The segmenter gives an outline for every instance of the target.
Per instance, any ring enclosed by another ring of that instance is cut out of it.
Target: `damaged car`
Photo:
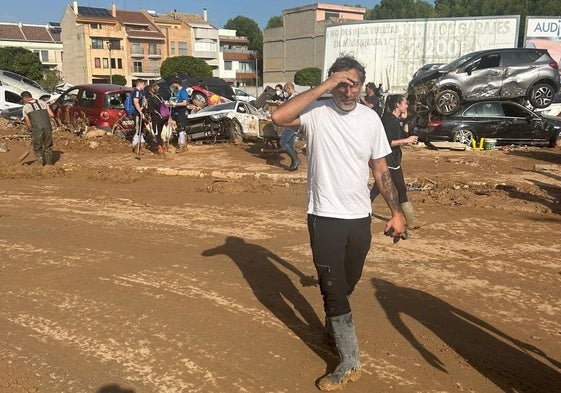
[[[423,129],[414,130],[420,140],[428,144],[441,141],[458,142],[470,146],[473,141],[478,142],[483,138],[489,138],[496,139],[496,145],[508,145],[512,144],[557,147],[561,141],[561,119],[551,116],[547,116],[536,113],[526,107],[510,101],[483,101],[465,105],[453,115],[431,118]]]
[[[527,48],[509,48],[478,51],[467,54],[437,69],[425,72],[412,79],[408,87],[408,97],[417,113],[429,113],[433,111],[445,116],[455,113],[463,103],[493,99],[527,101],[535,108],[545,108],[551,104],[556,93],[560,88],[560,77],[558,64],[545,49]]]
[[[220,140],[239,142],[250,139],[254,140],[260,138],[260,129],[259,120],[266,118],[263,114],[250,104],[240,101],[233,101],[226,103],[207,107],[197,112],[188,115],[186,129],[187,137],[189,141],[200,141],[209,143],[213,143]]]

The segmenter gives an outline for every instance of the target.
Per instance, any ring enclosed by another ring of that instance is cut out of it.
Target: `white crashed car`
[[[188,115],[186,127],[187,137],[189,141],[203,141],[214,142],[218,140],[229,140],[235,142],[243,140],[255,140],[262,137],[259,124],[260,120],[266,118],[265,114],[261,112],[251,105],[247,103],[239,101],[233,101],[226,103],[207,107],[197,112]]]
[[[248,102],[255,101],[256,97],[253,96],[242,90],[238,88],[234,87],[233,89],[234,93],[234,98],[239,101]]]

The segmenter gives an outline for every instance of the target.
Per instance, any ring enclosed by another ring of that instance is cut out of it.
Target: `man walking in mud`
[[[399,237],[406,229],[396,189],[392,182],[385,158],[391,151],[379,117],[375,112],[363,105],[358,105],[358,98],[365,80],[365,68],[351,56],[344,56],[337,59],[328,71],[328,78],[319,85],[297,96],[277,108],[271,117],[277,125],[302,130],[306,140],[308,152],[308,226],[314,263],[318,277],[326,315],[326,331],[333,338],[341,361],[335,370],[316,381],[318,388],[324,391],[339,390],[345,383],[359,379],[361,370],[358,345],[349,300],[354,288],[361,276],[365,259],[370,247],[371,237],[371,207],[368,185],[370,167],[382,194],[391,209],[392,217],[386,224],[384,232]],[[329,91],[332,95],[332,99],[315,101]]]

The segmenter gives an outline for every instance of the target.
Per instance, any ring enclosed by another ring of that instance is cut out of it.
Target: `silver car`
[[[423,73],[411,81],[408,88],[409,98],[418,112],[435,110],[442,115],[450,115],[457,111],[462,103],[493,99],[513,99],[528,100],[531,105],[536,108],[545,108],[551,104],[555,94],[560,88],[560,76],[557,62],[551,58],[547,50],[532,48],[511,48],[479,51],[467,54],[435,70]]]

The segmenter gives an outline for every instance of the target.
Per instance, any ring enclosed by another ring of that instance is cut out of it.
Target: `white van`
[[[3,117],[8,117],[12,115],[20,115],[22,106],[22,101],[20,96],[15,90],[10,87],[6,86],[0,86],[0,114]]]
[[[8,86],[19,94],[24,91],[29,91],[34,99],[38,99],[47,100],[51,97],[51,93],[47,91],[36,82],[28,78],[13,72],[4,70],[0,70],[0,84],[4,86]]]

